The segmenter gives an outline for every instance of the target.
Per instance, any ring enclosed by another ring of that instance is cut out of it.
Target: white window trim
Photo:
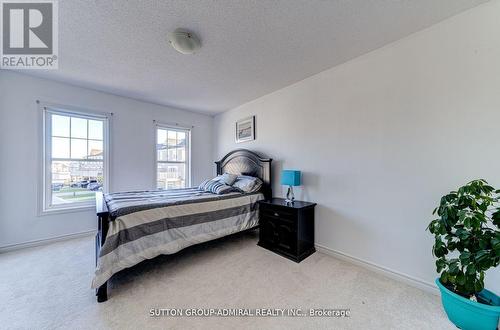
[[[104,151],[103,154],[103,172],[104,176],[103,191],[108,193],[110,185],[110,178],[109,174],[110,162],[110,128],[112,113],[103,112],[85,109],[78,107],[47,102],[37,101],[39,113],[41,118],[41,135],[39,152],[40,176],[38,187],[38,215],[41,216],[52,214],[76,212],[95,209],[95,202],[72,203],[68,205],[64,204],[57,206],[49,205],[49,194],[51,194],[51,171],[47,170],[51,167],[51,157],[47,157],[51,150],[51,124],[47,119],[47,113],[55,113],[88,119],[96,118],[104,121],[103,144]]]
[[[191,187],[191,142],[192,128],[186,125],[182,125],[169,123],[164,123],[153,121],[154,123],[154,160],[154,175],[153,190],[157,190],[158,172],[158,158],[157,149],[158,133],[158,129],[162,129],[179,131],[187,133],[186,143],[187,145],[186,162],[180,162],[182,163],[186,163],[187,170],[186,173],[187,174],[186,181],[186,188]]]

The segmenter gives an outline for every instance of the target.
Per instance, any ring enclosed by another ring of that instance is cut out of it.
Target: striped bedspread
[[[150,259],[162,254],[172,254],[192,245],[208,241],[254,227],[258,224],[258,206],[257,201],[263,199],[263,194],[259,193],[250,194],[232,193],[224,195],[217,195],[201,191],[196,188],[188,188],[163,191],[149,191],[114,193],[105,195],[106,203],[110,214],[111,220],[105,242],[101,249],[93,281],[91,287],[96,288],[103,284],[114,274],[122,270],[133,266],[146,259]]]

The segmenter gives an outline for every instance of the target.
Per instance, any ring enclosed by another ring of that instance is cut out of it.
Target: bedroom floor
[[[98,305],[90,286],[94,263],[94,243],[92,237],[70,240],[49,245],[0,254],[0,323],[3,329],[92,329],[167,328],[171,329],[192,328],[218,329],[229,328],[276,329],[280,328],[295,329],[454,329],[441,308],[439,297],[321,253],[315,253],[301,263],[297,264],[257,246],[256,232],[249,232],[187,249],[173,256],[163,256],[116,275],[111,285],[108,302]],[[351,308],[350,318],[270,317],[223,318],[211,317],[183,318],[163,317],[151,318],[148,313],[151,308],[191,308],[196,307],[221,308]]]

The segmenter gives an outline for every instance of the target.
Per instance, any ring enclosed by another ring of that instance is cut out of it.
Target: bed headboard
[[[226,173],[241,175],[248,175],[260,178],[263,182],[263,186],[262,191],[266,199],[272,198],[272,194],[271,167],[272,159],[262,157],[258,154],[252,151],[244,149],[237,149],[230,152],[219,161],[215,162],[217,166],[217,176]]]

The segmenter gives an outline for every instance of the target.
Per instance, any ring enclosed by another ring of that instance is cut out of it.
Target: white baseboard
[[[26,248],[39,246],[49,244],[55,242],[84,237],[96,234],[96,230],[91,230],[87,231],[59,236],[49,238],[30,241],[26,242],[3,246],[0,247],[0,253],[4,253],[7,252]]]
[[[423,280],[414,277],[388,268],[347,254],[339,251],[334,250],[324,246],[317,244],[315,244],[317,251],[348,262],[354,264],[358,265],[362,267],[399,281],[403,282],[412,286],[418,288],[435,295],[439,295],[439,290],[433,283]]]

